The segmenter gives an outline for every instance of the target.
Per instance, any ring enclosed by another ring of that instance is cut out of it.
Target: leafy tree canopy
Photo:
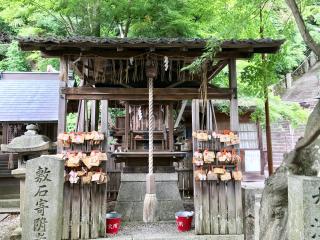
[[[238,61],[238,69],[240,96],[258,97],[262,98],[264,89],[281,80],[284,74],[296,67],[305,57],[308,51],[301,37],[294,21],[284,0],[173,0],[85,0],[0,0],[0,30],[15,36],[76,36],[80,35],[110,37],[196,37],[216,39],[238,39],[267,37],[287,40],[277,55],[266,56],[264,62],[259,55],[248,62]],[[58,68],[58,60],[43,60],[38,53],[20,53],[15,42],[9,47],[0,48],[0,54],[4,60],[0,62],[0,70],[30,70],[43,71],[48,63]],[[320,6],[318,0],[299,0],[299,7],[307,26],[315,40],[320,42]],[[217,85],[224,86],[228,82],[226,70],[223,70],[212,82]],[[209,53],[199,62],[211,57]],[[216,50],[214,43],[210,48]]]

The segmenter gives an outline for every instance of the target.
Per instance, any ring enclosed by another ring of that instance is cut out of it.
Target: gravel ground
[[[121,228],[117,235],[112,236],[112,235],[108,236],[108,238],[113,239],[129,239],[132,237],[139,239],[142,239],[148,236],[150,237],[153,236],[161,235],[162,237],[178,235],[182,237],[186,237],[189,236],[194,235],[194,231],[179,233],[176,227],[176,223],[174,221],[170,222],[165,222],[151,223],[147,224],[140,222],[126,222],[122,223]],[[138,237],[141,236],[141,238]]]
[[[114,240],[244,240],[244,235],[196,235],[194,232],[194,226],[191,231],[185,232],[177,232],[175,221],[172,222],[163,222],[151,223],[147,224],[140,222],[131,222],[123,223],[120,230],[117,235],[109,235],[108,238],[103,238],[99,240],[109,240],[107,239]]]
[[[19,226],[20,220],[20,215],[14,214],[15,215],[10,215],[0,222],[0,240],[9,240],[10,233]]]

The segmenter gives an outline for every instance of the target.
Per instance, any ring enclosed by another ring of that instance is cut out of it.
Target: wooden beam
[[[238,106],[237,89],[237,85],[236,66],[236,61],[235,59],[231,59],[229,63],[229,85],[233,92],[230,100],[230,130],[233,131],[238,131],[239,129],[239,119]]]
[[[149,53],[151,49],[131,49],[120,51],[116,49],[108,49],[98,48],[88,49],[86,52],[79,48],[69,48],[53,50],[48,50],[44,48],[41,51],[43,57],[57,57],[65,55],[74,56],[72,55],[79,56],[80,54],[84,57],[104,57],[110,59],[127,59],[133,57],[140,56]],[[179,49],[172,49],[171,51],[167,49],[161,49],[157,48],[153,53],[160,55],[178,59],[185,60],[185,58],[189,58],[193,59],[202,55],[202,51],[196,50],[182,51]],[[248,59],[253,56],[253,52],[249,52],[238,50],[229,50],[227,51],[223,51],[218,53],[215,57],[217,59],[227,59],[231,58],[244,59]]]
[[[228,60],[221,60],[213,67],[213,71],[210,71],[208,75],[208,77],[207,75],[209,81],[221,72],[222,69],[228,64]]]
[[[186,106],[188,101],[189,100],[184,100],[183,99],[181,108],[178,115],[178,116],[174,125],[174,128],[177,128],[180,122]]]
[[[67,95],[67,99],[77,100],[81,99],[94,100],[148,100],[148,88],[102,88],[82,87],[79,88],[64,88],[62,92]],[[199,90],[196,88],[154,88],[154,100],[185,100],[199,98],[200,96]],[[208,88],[208,99],[230,99],[232,92],[232,90],[228,88]]]

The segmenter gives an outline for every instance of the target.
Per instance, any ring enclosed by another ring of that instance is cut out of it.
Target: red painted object
[[[191,211],[192,212],[184,211],[180,211],[175,214],[176,219],[176,223],[178,231],[181,232],[190,231],[193,218],[194,213]]]
[[[121,215],[115,212],[111,212],[111,213],[106,214],[106,233],[109,234],[117,234],[120,228],[121,224]]]

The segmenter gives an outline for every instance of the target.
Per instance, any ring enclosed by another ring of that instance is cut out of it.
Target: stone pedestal
[[[320,239],[320,177],[293,176],[289,176],[288,179],[288,239],[293,240],[303,240]]]
[[[24,208],[24,204],[25,188],[25,177],[26,171],[25,167],[20,166],[20,167],[16,169],[11,171],[12,175],[16,178],[20,179],[20,219],[23,219]],[[20,222],[20,227],[21,225],[21,220]]]
[[[122,214],[122,219],[125,221],[143,221],[143,204],[146,191],[146,173],[121,173],[121,183],[118,196],[115,210]],[[155,173],[156,189],[156,194],[158,202],[157,216],[157,220],[161,221],[168,220],[175,220],[175,212],[183,210],[183,203],[181,199],[177,183],[178,179],[178,173]]]
[[[242,196],[244,216],[244,235],[246,240],[259,240],[259,230],[260,232],[259,223],[259,217],[260,205],[261,197],[264,186],[264,184],[252,183],[243,183],[242,192]]]

